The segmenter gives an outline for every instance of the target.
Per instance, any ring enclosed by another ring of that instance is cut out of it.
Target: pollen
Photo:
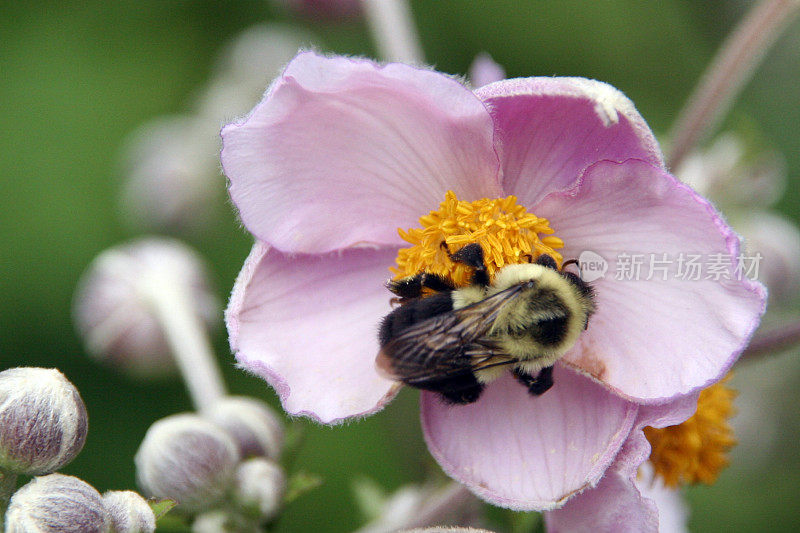
[[[680,485],[700,483],[712,484],[724,468],[729,464],[728,453],[736,443],[729,421],[735,411],[732,402],[737,393],[726,384],[728,376],[724,380],[700,392],[696,414],[681,424],[658,429],[649,427],[643,430],[652,447],[650,459],[656,475],[662,478],[666,486],[674,488]]]
[[[554,235],[547,219],[537,217],[518,204],[515,195],[497,199],[482,199],[471,202],[458,200],[454,192],[448,191],[438,210],[430,212],[419,219],[420,228],[413,228],[406,231],[399,229],[399,235],[411,245],[398,251],[397,266],[391,268],[397,279],[424,271],[449,278],[457,285],[467,285],[471,274],[469,267],[455,263],[448,256],[448,252],[453,253],[469,243],[479,243],[483,249],[487,268],[490,276],[505,265],[532,261],[543,254],[550,255],[560,267],[563,257],[555,249],[564,247],[564,242]]]

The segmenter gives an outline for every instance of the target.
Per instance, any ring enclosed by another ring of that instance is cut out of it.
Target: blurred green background
[[[3,2],[0,8],[0,283],[0,367],[27,366],[59,367],[79,389],[89,409],[90,433],[82,454],[63,471],[83,478],[101,490],[135,488],[133,457],[149,424],[164,416],[192,408],[180,380],[140,384],[90,361],[71,325],[71,297],[81,272],[100,251],[137,235],[120,222],[117,197],[121,186],[120,147],[127,134],[149,118],[187,111],[192,97],[206,81],[220,47],[252,24],[273,20],[288,22],[313,34],[317,48],[348,54],[374,55],[374,48],[362,21],[322,22],[298,18],[264,0],[235,2],[135,0]],[[461,1],[412,2],[427,61],[446,73],[465,73],[476,53],[487,50],[511,77],[534,75],[576,75],[604,80],[625,91],[657,134],[666,132],[692,87],[727,33],[746,10],[750,2],[696,1],[625,2]],[[439,471],[422,442],[416,410],[417,393],[407,390],[383,413],[343,427],[328,428],[301,421],[306,437],[293,466],[322,475],[325,484],[289,507],[278,525],[279,531],[351,531],[363,523],[350,492],[353,478],[370,477],[389,490]],[[691,528],[696,531],[796,531],[800,471],[798,418],[790,414],[800,395],[796,389],[766,386],[763,395],[775,409],[760,416],[784,416],[773,452],[756,467],[735,462],[714,486],[690,489]],[[746,123],[757,129],[761,141],[787,157],[790,185],[779,209],[798,221],[800,162],[800,29],[796,22],[770,53],[734,106],[727,123]],[[252,242],[227,204],[206,231],[184,237],[208,259],[220,298],[224,301]],[[219,361],[231,390],[277,403],[274,393],[262,382],[235,369],[222,326],[214,337]],[[498,531],[510,526],[504,513],[492,512]]]

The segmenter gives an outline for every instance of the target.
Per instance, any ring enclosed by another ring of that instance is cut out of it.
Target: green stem
[[[17,474],[12,473],[0,468],[0,530],[4,529],[5,521],[5,515],[9,500],[15,491],[16,490]]]
[[[796,0],[761,0],[744,18],[740,24],[726,40],[682,109],[669,134],[671,144],[668,160],[668,168],[676,169],[686,156],[727,110],[737,93],[752,74],[765,53],[797,13],[800,2]]]
[[[415,64],[421,64],[425,61],[414,22],[410,6],[407,0],[363,0],[362,4],[366,20],[371,32],[380,56],[385,61],[401,62]]]
[[[154,312],[162,325],[165,335],[188,389],[196,410],[203,411],[212,407],[226,394],[223,380],[210,342],[201,320],[192,304],[188,286],[179,279],[173,279],[172,274],[162,273],[142,281],[142,290],[147,296]]]
[[[778,326],[764,332],[758,332],[751,341],[748,347],[743,353],[740,359],[742,362],[755,360],[765,355],[771,355],[788,349],[797,345],[800,341],[800,322],[796,321]]]

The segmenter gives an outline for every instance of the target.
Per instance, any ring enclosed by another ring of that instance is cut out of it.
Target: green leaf
[[[284,497],[284,505],[287,505],[308,492],[320,486],[324,482],[320,476],[302,471],[297,471],[288,480],[286,493]]]
[[[178,504],[175,500],[166,499],[157,500],[155,499],[149,499],[148,502],[154,514],[157,521],[163,517]]]

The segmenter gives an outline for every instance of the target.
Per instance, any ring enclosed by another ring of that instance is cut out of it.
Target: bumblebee
[[[413,387],[439,393],[447,403],[468,404],[477,401],[486,385],[507,370],[534,396],[544,394],[553,384],[553,364],[574,345],[582,331],[586,329],[595,306],[593,289],[574,273],[563,268],[578,261],[566,261],[560,270],[554,258],[542,254],[533,262],[509,265],[498,270],[491,282],[485,263],[483,250],[479,244],[471,243],[454,253],[447,252],[451,261],[470,266],[473,270],[469,285],[457,288],[448,278],[424,272],[386,284],[400,305],[383,318],[379,331],[380,350],[375,364],[382,375]],[[434,293],[423,297],[423,289],[430,289]]]

